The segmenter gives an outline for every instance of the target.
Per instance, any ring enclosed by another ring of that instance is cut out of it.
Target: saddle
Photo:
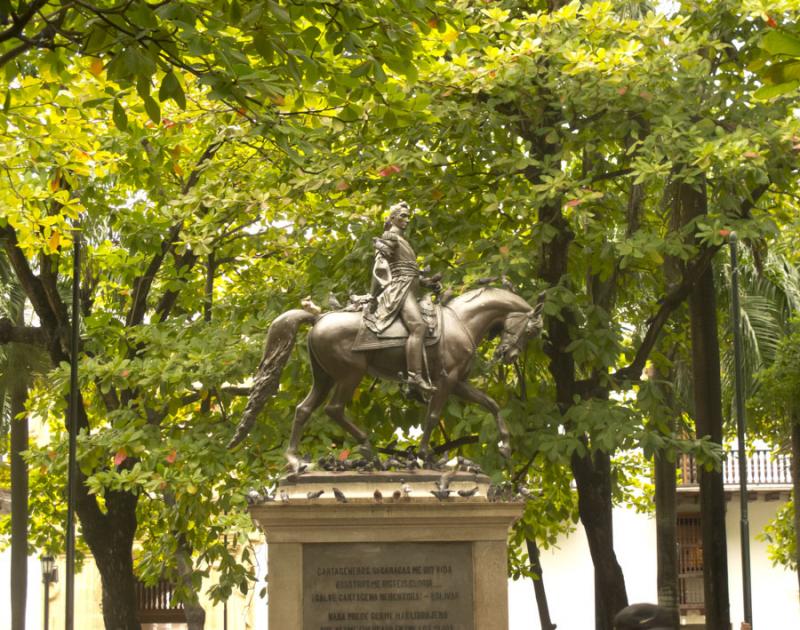
[[[362,320],[352,348],[353,351],[367,351],[404,346],[408,337],[408,332],[399,314],[390,325],[380,333],[376,334],[366,326],[365,322]],[[420,300],[420,309],[427,328],[424,342],[424,346],[433,346],[440,341],[442,326],[442,307],[433,303],[427,295]]]

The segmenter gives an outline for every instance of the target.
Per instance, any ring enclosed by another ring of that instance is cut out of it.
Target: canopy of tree
[[[604,604],[597,609],[599,629],[628,601],[609,535],[612,503],[643,500],[639,476],[652,454],[691,451],[711,470],[722,449],[693,424],[694,407],[681,392],[680,368],[690,357],[689,313],[684,305],[734,228],[757,269],[769,248],[797,234],[795,206],[800,123],[795,113],[797,9],[794,2],[737,0],[691,1],[666,14],[647,2],[482,1],[167,0],[159,3],[68,0],[0,1],[0,238],[2,267],[31,305],[27,322],[0,319],[0,349],[23,342],[42,348],[50,364],[31,386],[25,410],[49,427],[49,444],[29,449],[32,546],[58,552],[62,546],[67,445],[65,419],[70,360],[80,361],[79,512],[81,537],[102,574],[107,626],[132,629],[133,574],[152,581],[163,575],[180,582],[179,596],[191,605],[202,578],[216,571],[210,594],[220,600],[252,584],[246,490],[270,484],[280,474],[291,415],[311,377],[299,351],[247,442],[230,452],[225,447],[238,424],[269,321],[307,296],[320,304],[367,290],[373,237],[389,204],[403,198],[418,209],[410,239],[432,270],[444,272],[444,284],[459,293],[488,277],[502,278],[531,303],[544,290],[547,336],[532,346],[517,370],[499,372],[484,359],[474,369],[479,384],[504,404],[515,453],[508,463],[495,451],[495,425],[486,412],[451,403],[436,440],[475,436],[459,448],[501,481],[537,488],[517,529],[512,572],[529,575],[524,540],[546,545],[580,517],[586,526]],[[419,423],[422,407],[399,399],[396,387],[381,385],[356,397],[351,414],[383,444]],[[81,348],[77,359],[69,353],[72,244],[78,231],[83,239]],[[321,418],[313,421],[302,448],[314,458],[350,447],[344,435]]]

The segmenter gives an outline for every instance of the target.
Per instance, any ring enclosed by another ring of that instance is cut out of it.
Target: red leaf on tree
[[[570,207],[574,207],[579,205],[584,201],[581,199],[572,199],[567,202],[566,205]]]
[[[774,28],[775,28],[779,25],[778,24],[774,18],[767,14],[763,14],[763,16],[769,27]]]
[[[627,93],[628,89],[628,87],[627,86],[623,86],[619,88],[618,87],[617,91],[619,95],[623,95]]]
[[[378,172],[381,177],[387,177],[400,172],[401,170],[400,166],[396,165],[397,164],[393,164],[385,167]]]
[[[347,449],[343,449],[338,456],[338,460],[341,461],[345,461],[348,457],[350,453],[351,452]]]
[[[128,457],[125,447],[121,447],[116,453],[114,457],[114,465],[117,466],[121,465]]]
[[[433,29],[437,28],[438,24],[438,20],[435,16],[427,21],[428,26]]]
[[[349,183],[343,180],[341,180],[335,185],[336,190],[340,191],[344,191],[348,189],[349,189]]]
[[[170,119],[166,118],[162,118],[162,124],[165,128],[169,128],[174,127],[176,123]]]
[[[744,157],[752,159],[761,157],[761,155],[757,152],[751,151],[747,151],[743,153]]]
[[[504,245],[499,247],[499,253],[503,256],[507,256],[510,252],[510,250],[508,246]]]
[[[731,233],[731,230],[725,229],[720,229],[719,231],[719,235],[724,237],[728,237]]]
[[[175,462],[177,457],[177,453],[175,449],[173,449],[169,454],[165,456],[165,461],[170,464],[174,463]]]

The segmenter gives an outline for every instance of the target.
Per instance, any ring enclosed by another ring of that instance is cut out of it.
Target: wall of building
[[[558,547],[542,552],[541,559],[551,618],[560,630],[588,630],[594,627],[593,589],[593,571],[583,528],[579,525],[571,535],[560,540]],[[772,565],[767,556],[767,544],[755,539],[775,513],[781,502],[760,499],[749,502],[751,541],[751,561],[753,616],[754,627],[764,629],[800,628],[800,601],[795,573]],[[653,518],[623,507],[614,511],[615,550],[625,577],[630,603],[657,602],[655,542],[655,523]],[[727,503],[726,528],[728,543],[729,588],[733,628],[738,629],[743,619],[740,538],[739,534],[740,504],[736,495]],[[509,584],[510,606],[510,630],[541,630],[531,580],[522,580]],[[685,507],[683,511],[697,511],[697,504]]]
[[[760,498],[748,504],[751,538],[750,547],[752,584],[753,628],[800,628],[800,598],[798,594],[797,574],[780,567],[773,567],[768,558],[767,543],[756,539],[770,519],[774,518],[776,510],[782,504],[776,501],[765,501]],[[734,627],[738,628],[743,616],[740,521],[740,502],[738,496],[734,496],[728,503],[726,518],[726,527],[728,543],[728,559],[731,612]]]

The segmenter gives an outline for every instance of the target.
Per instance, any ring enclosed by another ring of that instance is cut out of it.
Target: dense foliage
[[[758,253],[791,221],[800,126],[787,91],[765,93],[753,65],[767,66],[782,24],[797,21],[788,2],[686,2],[667,15],[644,2],[423,2],[290,2],[266,1],[77,3],[37,1],[2,5],[0,43],[3,83],[0,243],[37,319],[29,326],[3,325],[0,344],[26,339],[48,352],[52,369],[31,390],[27,410],[49,427],[49,444],[31,449],[32,539],[37,548],[60,549],[66,450],[65,429],[72,243],[77,229],[84,239],[79,460],[82,478],[79,512],[87,545],[97,559],[104,544],[135,551],[137,574],[151,581],[164,574],[182,583],[181,597],[192,603],[201,577],[219,571],[211,594],[219,600],[249,585],[247,489],[269,485],[279,475],[291,414],[310,380],[301,349],[286,368],[282,385],[243,448],[225,450],[241,412],[269,321],[307,296],[322,305],[368,288],[371,244],[388,205],[403,198],[417,208],[410,238],[426,263],[457,293],[495,276],[532,302],[544,290],[548,335],[532,345],[518,370],[499,371],[482,358],[475,367],[476,384],[503,403],[515,453],[508,463],[497,454],[494,422],[484,411],[452,402],[436,440],[476,435],[460,452],[480,462],[496,481],[510,480],[536,489],[514,538],[547,544],[580,516],[589,533],[610,525],[611,502],[642,495],[634,483],[640,460],[628,451],[692,452],[713,468],[720,446],[695,436],[690,420],[677,438],[671,428],[661,385],[641,376],[649,360],[666,374],[688,345],[681,304],[732,228]],[[357,394],[350,413],[383,444],[418,424],[422,408],[399,400],[396,386],[382,385]],[[319,416],[312,420],[302,447],[312,457],[350,447],[341,431]],[[608,567],[609,603],[626,599],[612,549],[603,549],[594,563]],[[681,219],[675,201],[689,189],[704,197],[706,213]],[[125,607],[113,587],[114,576],[103,574],[107,609]],[[511,560],[514,573],[528,573],[524,553]]]

